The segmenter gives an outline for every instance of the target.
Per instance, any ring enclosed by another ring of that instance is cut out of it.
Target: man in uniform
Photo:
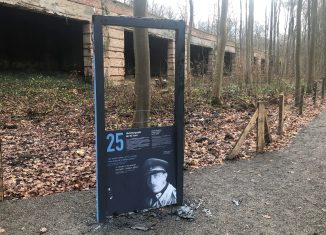
[[[151,158],[146,160],[143,166],[144,172],[145,172],[146,182],[149,189],[152,194],[150,197],[146,198],[146,205],[150,208],[157,208],[168,205],[175,204],[177,203],[176,196],[176,188],[171,185],[167,180],[168,175],[167,171],[168,167],[168,162],[161,159]]]

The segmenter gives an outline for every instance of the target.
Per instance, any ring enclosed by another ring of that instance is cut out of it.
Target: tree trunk
[[[307,5],[306,22],[308,22],[304,25],[306,25],[306,38],[305,42],[306,46],[306,52],[305,61],[304,63],[306,67],[305,68],[305,73],[306,81],[308,81],[309,67],[309,55],[310,51],[311,33],[311,1],[309,0],[307,0]]]
[[[264,78],[266,82],[266,70],[268,54],[268,49],[267,51],[268,43],[267,35],[268,33],[268,23],[267,10],[267,6],[266,4],[265,13],[265,27],[264,31],[265,33],[264,46],[265,58],[265,62],[263,70],[264,74]]]
[[[215,73],[213,86],[212,97],[212,105],[220,105],[222,104],[221,99],[222,83],[223,79],[223,74],[224,56],[226,43],[227,35],[226,25],[228,9],[228,0],[222,0],[221,14],[220,25],[219,23],[220,39],[218,45],[217,55],[215,69]]]
[[[279,20],[280,12],[281,0],[280,0],[278,4],[277,10],[276,13],[276,21],[275,26],[276,34],[275,32],[276,37],[275,44],[275,51],[276,69],[276,74],[279,75],[280,67],[280,60],[279,49],[280,45],[279,40]]]
[[[324,5],[323,1],[320,5],[319,3],[320,7],[318,8],[317,19],[317,25],[316,38],[317,36],[315,48],[316,57],[315,62],[316,60],[315,78],[317,79],[323,76],[324,65],[323,62],[324,57],[323,50],[325,42],[324,40],[325,40],[323,36],[323,22],[325,13],[323,10],[323,3]],[[320,48],[319,50],[316,48]],[[321,13],[324,12],[324,14]],[[320,30],[317,29],[319,28]]]
[[[243,20],[242,13],[242,0],[240,0],[240,21],[239,34],[240,50],[239,50],[240,52],[239,61],[240,77],[241,85],[243,81],[243,41],[242,43],[243,38],[243,34],[242,30],[243,26],[243,23],[242,18]]]
[[[296,42],[296,52],[295,56],[296,70],[296,75],[295,94],[295,106],[297,106],[298,107],[300,103],[300,88],[301,86],[300,67],[301,43],[301,16],[302,4],[302,0],[298,0],[296,24],[297,29]]]
[[[189,87],[189,92],[191,88],[191,76],[192,78],[191,69],[190,53],[191,47],[191,39],[193,23],[193,1],[191,0],[189,0],[189,4],[190,16],[188,28],[187,41],[187,70],[187,74],[186,74]]]
[[[136,105],[136,109],[133,120],[133,128],[147,127],[148,125],[150,110],[150,59],[149,46],[148,29],[142,28],[134,28],[134,43],[135,65],[135,85]],[[134,16],[144,17],[146,16],[147,0],[138,0],[134,2],[134,6],[133,10]]]
[[[252,86],[252,71],[253,51],[253,33],[254,13],[254,4],[253,0],[249,0],[249,12],[247,29],[246,36],[246,84],[249,85],[250,89]]]
[[[311,16],[311,32],[310,43],[309,60],[308,65],[309,63],[308,72],[307,91],[307,93],[311,93],[314,80],[315,72],[315,46],[316,36],[317,16],[317,12],[318,0],[314,0],[312,1]]]
[[[276,69],[278,61],[276,59],[276,37],[277,19],[277,8],[278,0],[273,0],[274,5],[273,6],[273,29],[272,27],[273,33],[273,41],[272,45],[273,61],[273,75],[275,76]]]
[[[273,61],[273,56],[272,52],[273,44],[273,14],[274,4],[274,0],[271,0],[271,5],[270,22],[270,26],[269,31],[270,29],[269,42],[269,53],[268,51],[269,58],[268,75],[268,83],[270,84],[272,80]]]
[[[217,5],[217,15],[216,26],[215,24],[216,28],[216,41],[214,49],[215,62],[217,58],[217,57],[218,41],[219,43],[220,29],[219,29],[221,14],[220,16],[221,12],[220,7],[221,7],[220,0],[218,0]]]
[[[107,55],[104,55],[108,57],[108,54],[110,46],[110,40],[109,31],[109,27],[104,27],[103,30],[104,39],[103,41],[104,53]],[[106,16],[110,15],[109,8],[109,2],[105,0],[101,0],[101,3],[102,15]],[[104,84],[106,88],[109,84],[110,78],[110,71],[111,71],[110,67],[104,71],[105,72],[104,77],[105,75]],[[110,62],[109,63],[108,67],[109,66],[110,66]]]
[[[293,37],[294,19],[294,0],[291,0],[291,5],[290,16],[288,32],[286,44],[285,57],[285,73],[288,77],[290,74],[290,69],[292,61],[290,56],[288,56],[290,52],[290,48],[292,48],[293,41]]]
[[[287,32],[289,21],[290,16],[287,13],[285,20],[285,24],[283,40],[282,47],[283,47],[281,52],[281,56],[284,58],[284,62],[281,67],[281,75],[284,76],[286,69],[286,67],[287,61],[285,57],[286,53],[284,55],[284,50],[285,52],[288,48],[288,46],[286,38],[288,36]],[[292,1],[293,3],[293,0]]]
[[[322,8],[324,13],[323,14],[323,29],[324,33],[323,36],[324,38],[323,39],[325,43],[326,39],[326,1],[324,0],[323,1],[323,8]],[[324,51],[323,55],[324,53],[323,61],[324,59],[323,63],[324,67],[323,65],[324,72],[323,70],[324,75],[324,79],[326,79],[326,45],[324,42]]]

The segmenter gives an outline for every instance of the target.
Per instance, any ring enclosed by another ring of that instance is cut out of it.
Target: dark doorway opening
[[[254,65],[257,65],[258,58],[256,57],[254,57]]]
[[[208,65],[208,59],[209,51],[210,49],[208,48],[195,45],[191,45],[190,48],[190,53],[191,71],[193,76],[202,76],[206,74],[207,73]]]
[[[150,58],[151,74],[152,77],[167,77],[167,67],[168,45],[168,40],[164,39],[151,35],[149,35]],[[124,53],[125,59],[125,77],[133,77],[135,74],[134,45],[133,47],[133,32],[125,30],[124,37],[124,45],[125,49]]]
[[[134,58],[133,41],[133,33],[130,31],[126,31],[125,29],[124,34],[124,48],[125,66],[125,76],[128,77],[133,77],[135,74],[135,62]]]
[[[0,26],[1,30],[0,45],[0,69],[11,70],[16,70],[33,71],[37,70],[48,71],[73,71],[71,70],[83,71],[83,22],[60,17],[43,14],[6,6],[0,6]]]
[[[261,72],[264,73],[265,73],[265,63],[266,65],[265,59],[261,59]]]
[[[233,62],[235,55],[234,53],[228,52],[225,51],[224,60],[224,74],[228,74],[232,73],[233,66]]]

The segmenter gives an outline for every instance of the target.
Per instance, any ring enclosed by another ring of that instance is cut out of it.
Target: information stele
[[[172,125],[167,127],[148,128],[136,129],[131,129],[119,131],[110,131],[106,132],[106,136],[107,142],[106,146],[107,150],[107,167],[109,175],[108,198],[107,210],[108,214],[118,214],[122,212],[133,211],[152,207],[155,202],[152,198],[156,196],[152,192],[150,187],[154,184],[162,185],[162,190],[165,188],[163,184],[165,178],[162,174],[165,170],[167,177],[166,182],[175,187],[176,183],[176,172],[175,137],[175,129]],[[148,173],[150,167],[158,169],[157,173],[162,175],[160,179],[152,179],[154,176]],[[171,193],[167,196],[171,199],[166,203],[160,202],[162,207],[171,203],[176,203],[172,198],[178,194]],[[160,166],[155,165],[155,161],[160,162],[155,159],[163,160],[168,163],[166,169]],[[165,199],[162,197],[166,190],[162,194],[160,189],[160,197],[158,201]],[[150,158],[151,166],[144,163]]]
[[[93,16],[94,74],[95,118],[96,140],[96,174],[97,222],[104,222],[108,216],[121,213],[176,204],[181,205],[183,201],[183,172],[184,150],[184,61],[185,39],[185,23],[181,21],[148,18],[111,16]],[[133,129],[105,131],[104,87],[103,26],[114,26],[148,28],[175,30],[175,97],[174,126],[169,126]]]

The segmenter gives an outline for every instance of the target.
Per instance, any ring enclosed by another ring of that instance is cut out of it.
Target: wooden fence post
[[[317,97],[317,81],[314,81],[313,88],[313,104],[316,105]]]
[[[326,78],[323,78],[322,82],[321,93],[321,102],[323,103],[324,102],[325,92]]]
[[[285,113],[284,106],[284,96],[285,95],[281,94],[279,96],[279,121],[278,130],[278,134],[281,135],[283,134],[284,118],[284,111]]]
[[[299,115],[303,115],[304,98],[305,87],[303,85],[301,88],[300,100]]]
[[[267,110],[266,109],[265,122],[265,144],[269,144],[272,143],[272,137],[270,129],[270,126],[268,122],[267,114]]]
[[[264,102],[258,102],[258,107],[246,127],[241,134],[236,144],[229,155],[227,155],[225,159],[227,160],[231,160],[233,159],[239,154],[240,148],[244,141],[251,128],[255,125],[255,124],[257,120],[257,152],[262,154],[265,144],[269,144],[272,143],[272,138],[267,118],[267,113]]]
[[[2,150],[1,148],[2,142],[0,138],[0,201],[1,203],[4,199],[4,192],[3,179],[3,175],[2,160]]]
[[[257,109],[252,117],[249,122],[245,129],[244,129],[237,142],[231,153],[226,157],[227,160],[231,160],[233,159],[239,154],[240,148],[244,141],[251,128],[254,126],[257,120],[258,116],[258,109]]]
[[[265,132],[264,134],[265,126],[265,115],[266,117],[265,110],[265,104],[262,102],[258,102],[258,114],[257,131],[257,152],[262,154],[265,143]]]

